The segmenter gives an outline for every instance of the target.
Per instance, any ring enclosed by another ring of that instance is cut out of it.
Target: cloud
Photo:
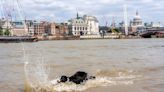
[[[145,22],[155,21],[156,22],[160,21],[164,23],[163,18],[164,12],[162,12],[164,9],[163,4],[164,6],[164,0],[19,0],[20,4],[22,5],[22,9],[23,9],[27,17],[27,18],[31,19],[44,20],[55,20],[56,22],[60,22],[65,21],[76,16],[76,12],[78,11],[80,15],[86,14],[91,15],[93,15],[97,17],[102,25],[107,21],[111,22],[113,17],[115,17],[116,21],[118,21],[118,22],[123,20],[123,5],[126,4],[127,4],[128,8],[128,12],[129,20],[132,19],[135,14],[136,9],[137,10],[139,11],[141,16]]]

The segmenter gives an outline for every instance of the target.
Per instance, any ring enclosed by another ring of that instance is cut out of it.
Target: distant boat
[[[38,38],[29,36],[18,36],[20,37],[16,36],[10,36],[12,37],[8,36],[3,36],[1,37],[0,38],[0,43],[4,43],[13,42],[19,43],[17,42],[37,42],[38,40]]]

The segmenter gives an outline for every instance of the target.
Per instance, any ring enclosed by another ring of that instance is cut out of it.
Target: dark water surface
[[[58,77],[64,74],[70,75],[79,70],[87,71],[89,74],[98,76],[100,79],[79,87],[84,87],[79,91],[90,92],[124,92],[122,91],[129,92],[164,92],[164,39],[131,39],[127,40],[88,40],[66,41],[46,41],[34,43],[24,43],[25,48],[26,52],[26,56],[30,64],[35,63],[40,60],[42,60],[45,62],[46,66],[50,68],[49,73],[48,79],[53,80]],[[24,92],[24,78],[25,80],[24,65],[23,52],[21,43],[10,43],[6,44],[0,43],[0,92]],[[72,88],[75,86],[70,86],[74,91],[78,91],[78,87]],[[61,90],[67,87],[56,87],[56,89]],[[69,89],[65,91],[70,91]]]

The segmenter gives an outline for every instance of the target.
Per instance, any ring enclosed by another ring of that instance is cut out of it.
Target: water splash
[[[25,79],[25,92],[43,92],[39,90],[43,89],[47,89],[47,87],[49,84],[49,79],[47,78],[49,78],[48,74],[49,76],[49,71],[50,71],[48,67],[46,67],[46,64],[44,59],[42,53],[38,52],[40,53],[36,53],[34,54],[38,56],[34,56],[32,54],[29,59],[24,61],[27,61],[24,63]],[[29,57],[27,54],[24,56]],[[43,50],[38,50],[41,51]],[[35,62],[32,62],[33,61]]]
[[[25,67],[26,72],[26,76],[31,79],[29,80],[30,82],[35,84],[35,81],[38,85],[38,83],[41,84],[46,84],[48,81],[48,72],[49,74],[48,68],[45,67],[45,63],[41,61],[38,60],[37,62],[36,60],[34,64],[30,64],[26,65],[26,69]]]
[[[105,86],[118,85],[122,84],[125,85],[129,85],[133,84],[133,80],[129,80],[127,81],[115,79],[108,77],[98,77],[94,80],[90,80],[85,83],[86,84],[77,85],[73,83],[67,82],[69,83],[64,83],[56,84],[56,85],[52,83],[54,85],[52,86],[55,91],[61,92],[65,91],[67,92],[82,91],[86,90],[90,88]]]
[[[57,92],[55,91],[59,92],[63,92],[63,91],[65,92],[84,91],[90,88],[105,86],[120,85],[132,85],[137,78],[141,76],[133,74],[132,73],[134,72],[130,71],[117,71],[117,73],[114,77],[108,76],[104,76],[103,73],[104,73],[103,71],[98,71],[100,72],[96,72],[100,75],[99,76],[97,75],[96,79],[92,80],[88,80],[87,82],[80,85],[76,85],[76,84],[70,82],[64,83],[57,83],[58,79],[51,80],[51,81],[47,79],[47,75],[45,76],[46,75],[39,75],[41,74],[46,74],[45,72],[40,72],[39,74],[37,73],[38,76],[35,78],[39,78],[35,80],[35,83],[31,83],[30,86],[32,90],[33,91],[28,91],[31,92]],[[114,72],[112,71],[108,71],[108,73]],[[42,82],[39,81],[42,80]],[[39,69],[40,71],[40,68],[38,68]],[[41,69],[43,71],[45,70],[43,70]],[[99,73],[101,72],[101,74]]]
[[[101,70],[96,72],[96,77],[97,75],[96,79],[92,80],[88,80],[86,83],[79,85],[77,85],[73,83],[62,83],[58,84],[57,81],[58,79],[51,81],[53,89],[56,91],[62,92],[65,91],[67,92],[74,91],[72,92],[77,91],[84,91],[90,88],[99,87],[105,86],[120,85],[130,85],[134,84],[134,82],[137,78],[142,77],[135,72],[131,70],[112,70],[114,71],[110,70],[111,71],[107,70]]]

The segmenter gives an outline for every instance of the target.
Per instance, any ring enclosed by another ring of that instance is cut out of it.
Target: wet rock
[[[80,84],[90,79],[94,79],[97,77],[93,76],[89,76],[89,78],[87,73],[82,71],[79,71],[77,72],[73,75],[71,77],[63,76],[60,78],[60,82],[67,82],[69,79],[69,82],[72,82],[76,84]]]

